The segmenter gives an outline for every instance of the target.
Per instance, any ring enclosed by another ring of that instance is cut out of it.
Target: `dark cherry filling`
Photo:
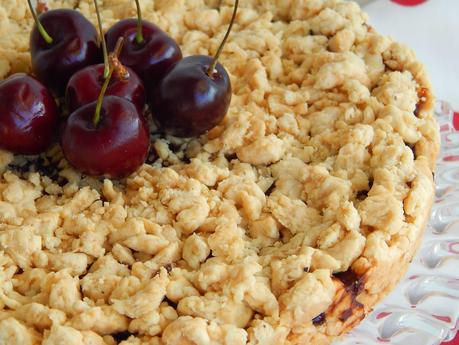
[[[268,196],[274,191],[275,187],[275,182],[273,182],[269,188],[265,191],[265,195]]]
[[[317,316],[313,318],[312,323],[316,326],[318,326],[324,324],[326,320],[326,316],[325,313],[322,313]]]
[[[362,201],[366,199],[368,195],[368,192],[370,191],[364,190],[360,191],[359,191],[356,196],[357,199]]]
[[[365,284],[365,276],[358,276],[352,269],[348,269],[347,271],[334,274],[334,276],[342,282],[344,286],[346,292],[350,295],[351,299],[350,307],[344,310],[339,317],[340,321],[344,322],[348,319],[354,314],[354,310],[363,308],[362,304],[356,300],[357,296],[364,290]]]
[[[353,315],[353,311],[354,307],[361,307],[363,306],[359,303],[355,301],[353,301],[352,307],[347,309],[342,312],[339,318],[340,321],[344,322],[348,319]]]
[[[117,334],[112,334],[112,337],[116,340],[114,341],[118,342],[118,343],[128,339],[130,336],[135,335],[127,331],[122,331],[124,332],[115,333]]]
[[[364,190],[358,191],[356,195],[356,199],[361,201],[365,200],[368,196],[368,194],[372,187],[374,182],[372,177],[369,181],[369,186],[368,190]]]
[[[348,292],[355,296],[359,295],[363,290],[364,288],[365,282],[363,277],[360,277],[351,269],[348,270],[344,272],[336,273],[333,275],[343,283],[346,290]]]
[[[414,159],[416,159],[416,154],[415,145],[413,144],[406,144],[406,146],[410,148],[410,149],[413,153]]]
[[[168,303],[168,305],[175,309],[177,308],[177,303],[176,303],[172,301],[166,297],[164,297],[163,301]]]

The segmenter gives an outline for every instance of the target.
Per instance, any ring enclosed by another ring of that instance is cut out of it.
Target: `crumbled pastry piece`
[[[234,28],[220,59],[231,76],[233,96],[228,114],[220,124],[199,138],[188,139],[154,136],[152,146],[158,158],[123,181],[100,180],[83,176],[68,165],[57,145],[40,157],[24,158],[0,150],[0,344],[157,345],[266,345],[327,344],[354,326],[396,283],[417,248],[433,197],[432,176],[439,147],[438,126],[433,115],[433,93],[424,69],[410,49],[381,35],[367,25],[368,18],[354,2],[335,0],[243,0]],[[155,2],[140,0],[143,16],[168,32],[180,45],[185,55],[215,53],[231,17],[234,0],[159,0]],[[30,70],[29,34],[33,21],[25,1],[14,0],[0,3],[0,77]],[[105,29],[123,17],[135,15],[135,5],[129,0],[105,0],[101,9]],[[92,0],[48,0],[48,8],[75,7],[95,23]],[[53,173],[30,161],[44,159],[56,167]],[[359,281],[349,289],[340,277],[348,275]],[[343,322],[342,311],[353,314]]]
[[[181,300],[186,297],[193,296],[199,296],[199,292],[195,286],[183,275],[187,272],[182,272],[178,269],[174,269],[171,273],[171,277],[169,282],[167,286],[167,291],[166,296],[171,302],[177,303]]]
[[[204,344],[215,345],[219,344],[226,345],[242,345],[246,343],[247,337],[247,333],[242,329],[238,328],[233,325],[218,325],[217,323],[213,322],[208,323],[205,319],[199,318],[193,318],[189,316],[184,316],[171,323],[164,331],[163,336],[163,340],[164,344],[169,345]]]
[[[280,139],[273,135],[271,135],[266,137],[259,139],[250,144],[246,146],[242,146],[236,150],[237,155],[240,161],[248,163],[255,165],[266,164],[274,163],[280,160],[284,153],[284,143]]]
[[[183,259],[193,268],[196,269],[199,267],[200,263],[205,261],[210,254],[210,249],[205,240],[201,237],[195,234],[186,239],[184,243],[182,255]]]
[[[31,328],[26,326],[14,318],[10,317],[0,321],[0,344],[23,345],[36,345],[41,344],[41,338],[40,334]]]
[[[52,285],[49,295],[49,300],[48,302],[49,306],[55,309],[61,310],[70,315],[76,312],[75,307],[78,302],[81,301],[81,296],[80,291],[79,280],[77,277],[73,277],[65,273],[65,271],[60,271],[65,274],[59,274],[60,276],[56,280],[58,281]]]
[[[36,329],[43,331],[44,329],[48,329],[54,324],[63,324],[67,319],[67,318],[64,312],[58,309],[52,309],[42,304],[33,302],[35,303],[25,304],[21,306],[15,310],[14,315],[17,319],[21,320],[25,323],[32,326]]]
[[[0,245],[5,252],[12,257],[16,264],[23,269],[30,267],[33,254],[41,250],[42,243],[41,237],[34,234],[32,229],[29,227],[10,227],[3,230],[0,234]]]
[[[123,299],[113,299],[112,301],[114,310],[123,315],[125,315],[132,319],[131,326],[137,319],[148,318],[152,323],[152,327],[155,322],[155,317],[159,319],[158,310],[159,306],[166,293],[166,288],[168,281],[167,272],[163,268],[160,274],[149,281],[144,283],[134,295]]]
[[[274,328],[271,324],[265,321],[259,320],[254,320],[251,326],[248,331],[249,335],[249,340],[248,344],[253,345],[272,345],[285,343],[289,331],[287,327],[278,327]]]
[[[127,330],[129,325],[129,319],[115,311],[112,307],[106,306],[100,307],[89,307],[82,310],[69,321],[69,324],[74,328],[81,331],[91,330],[101,335],[106,335],[113,334]]]
[[[326,310],[332,302],[335,292],[335,287],[329,275],[329,271],[325,270],[318,270],[314,272],[306,274],[289,289],[279,297],[281,324],[290,327],[297,327],[309,323],[317,315]]]
[[[261,216],[259,219],[251,223],[249,227],[249,233],[252,238],[254,243],[258,247],[265,247],[269,246],[273,244],[278,240],[280,236],[278,223],[276,221],[272,216]]]
[[[43,345],[58,345],[63,343],[73,345],[81,345],[85,344],[92,345],[106,345],[102,337],[93,332],[89,331],[80,332],[75,329],[71,327],[65,326],[53,326],[50,330],[45,332],[45,335],[43,341]]]
[[[293,200],[285,196],[273,194],[268,200],[268,205],[272,213],[276,220],[289,230],[293,234],[304,232],[307,237],[311,239],[306,242],[314,242],[319,233],[315,234],[311,229],[317,224],[321,223],[321,217],[319,211],[306,205],[302,200]]]
[[[403,212],[403,206],[402,202],[397,200],[384,189],[380,187],[378,194],[373,193],[359,205],[359,212],[362,218],[362,224],[369,226],[376,230],[385,231],[391,234],[394,234],[399,232],[403,224],[404,219]],[[375,187],[372,191],[376,190]]]
[[[46,260],[48,268],[52,271],[56,271],[57,272],[64,269],[68,270],[70,274],[75,275],[83,275],[86,271],[89,261],[87,255],[80,253],[65,252],[67,253],[46,253]]]
[[[379,82],[377,87],[373,90],[372,94],[382,103],[385,105],[393,105],[398,109],[407,111],[413,113],[418,102],[417,87],[418,87],[410,72],[406,71],[403,73],[396,71],[384,75]]]
[[[220,324],[233,324],[240,328],[244,328],[252,318],[252,309],[241,301],[233,301],[226,297],[222,297],[214,293],[209,293],[204,296],[194,296],[186,297],[178,302],[177,310],[180,315],[188,315],[196,317],[201,317],[205,319],[215,321]]]
[[[286,291],[290,286],[304,275],[305,270],[308,271],[311,266],[311,262],[314,251],[311,247],[306,252],[300,255],[292,255],[280,260],[272,260],[271,265],[271,283],[273,292],[278,296],[284,291]]]
[[[209,236],[208,241],[209,246],[213,254],[219,257],[223,257],[227,262],[231,262],[240,260],[244,257],[245,251],[245,238],[243,229],[239,228],[236,224],[232,223],[224,224],[217,226],[213,234]]]

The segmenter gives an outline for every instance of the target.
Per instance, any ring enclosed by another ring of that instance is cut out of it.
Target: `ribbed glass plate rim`
[[[407,273],[397,287],[381,304],[377,305],[372,313],[355,329],[333,345],[378,345],[382,344],[403,345],[436,345],[454,338],[459,328],[459,270],[458,266],[459,252],[459,126],[455,127],[455,114],[448,102],[438,100],[435,111],[440,126],[441,142],[441,151],[439,156],[435,175],[436,191],[435,201],[432,208],[432,215],[421,246]]]

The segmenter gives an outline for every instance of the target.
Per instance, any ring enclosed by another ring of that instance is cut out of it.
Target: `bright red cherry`
[[[230,79],[224,67],[218,63],[218,59],[229,36],[236,17],[238,6],[238,0],[236,0],[233,13],[229,27],[223,40],[214,58],[200,55],[187,57],[175,64],[153,90],[150,95],[151,109],[155,120],[163,131],[169,134],[180,137],[188,137],[201,135],[218,124],[223,119],[227,112],[231,101],[232,91]]]
[[[99,122],[94,123],[94,116],[98,102],[90,103],[78,109],[69,116],[63,127],[61,135],[61,146],[65,157],[71,165],[87,175],[102,176],[110,178],[121,178],[127,176],[135,171],[145,162],[148,152],[150,143],[148,126],[143,115],[139,114],[136,107],[130,102],[125,99],[114,96],[108,96],[103,99],[101,106]]]
[[[34,78],[25,74],[15,74],[5,80],[0,82],[0,147],[14,153],[29,155],[41,153],[47,149],[55,138],[58,126],[58,109],[56,104],[52,95],[44,85]]]
[[[182,53],[179,47],[175,41],[157,26],[147,21],[142,20],[140,8],[138,0],[136,0],[138,19],[127,19],[119,21],[108,30],[105,36],[109,50],[113,50],[119,37],[125,37],[125,43],[119,59],[124,65],[132,68],[142,79],[146,87],[153,85],[162,78],[172,65],[182,58]]]
[[[96,101],[100,93],[103,82],[104,65],[100,64],[87,67],[74,74],[67,85],[66,96],[66,101],[70,113],[84,105]],[[128,75],[127,79],[112,78],[108,86],[106,93],[108,95],[118,96],[126,99],[131,102],[136,106],[139,113],[142,113],[145,103],[145,91],[142,81],[132,69],[126,68]]]
[[[30,37],[30,46],[32,62],[32,69],[37,78],[50,88],[58,95],[63,95],[68,81],[73,74],[79,70],[87,66],[99,63],[101,60],[101,54],[97,36],[97,31],[90,21],[85,18],[80,12],[70,9],[61,9],[51,10],[43,13],[37,18],[32,6],[31,0],[28,1],[36,22]]]
[[[229,107],[231,99],[231,84],[228,74],[221,64],[217,64],[211,76],[206,73],[213,60],[210,56],[189,56],[178,62],[160,82],[151,94],[151,109],[154,119],[165,133],[180,137],[188,137],[197,136],[216,126],[225,116]]]

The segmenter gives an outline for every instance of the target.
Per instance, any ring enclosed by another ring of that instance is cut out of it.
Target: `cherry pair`
[[[95,102],[91,103],[80,108],[72,114],[65,123],[61,138],[61,144],[67,158],[71,163],[84,172],[93,175],[104,175],[116,178],[125,176],[136,170],[145,160],[149,144],[149,134],[145,120],[132,103],[119,97],[109,96],[104,99],[99,114],[111,116],[102,116],[97,124],[92,121],[97,106]],[[18,154],[30,155],[39,154],[48,148],[57,136],[59,121],[58,107],[51,93],[41,82],[26,74],[16,74],[0,83],[0,147]]]
[[[102,62],[102,55],[99,47],[96,28],[79,11],[68,9],[59,9],[47,11],[38,16],[33,8],[31,0],[27,0],[36,23],[31,33],[30,42],[32,61],[32,69],[37,78],[59,96],[63,96],[70,78],[77,72],[86,67]],[[136,0],[139,16],[139,20],[129,19],[119,21],[106,33],[108,49],[113,50],[119,37],[125,37],[124,47],[119,61],[136,71],[142,79],[150,84],[157,82],[170,67],[174,63],[182,58],[180,48],[173,39],[155,25],[142,20],[138,0]],[[104,56],[107,50],[104,48]]]
[[[120,61],[135,70],[142,78],[146,86],[151,110],[155,120],[163,132],[176,136],[185,137],[197,136],[216,126],[227,113],[232,94],[230,79],[224,67],[218,63],[218,59],[227,40],[234,22],[238,7],[238,0],[235,3],[233,15],[227,32],[214,58],[207,56],[191,56],[183,59],[180,49],[174,41],[153,24],[142,20],[141,12],[138,0],[136,0],[138,19],[129,19],[118,22],[106,33],[106,40],[109,48],[113,48],[117,38],[123,36],[126,42],[120,56]]]

